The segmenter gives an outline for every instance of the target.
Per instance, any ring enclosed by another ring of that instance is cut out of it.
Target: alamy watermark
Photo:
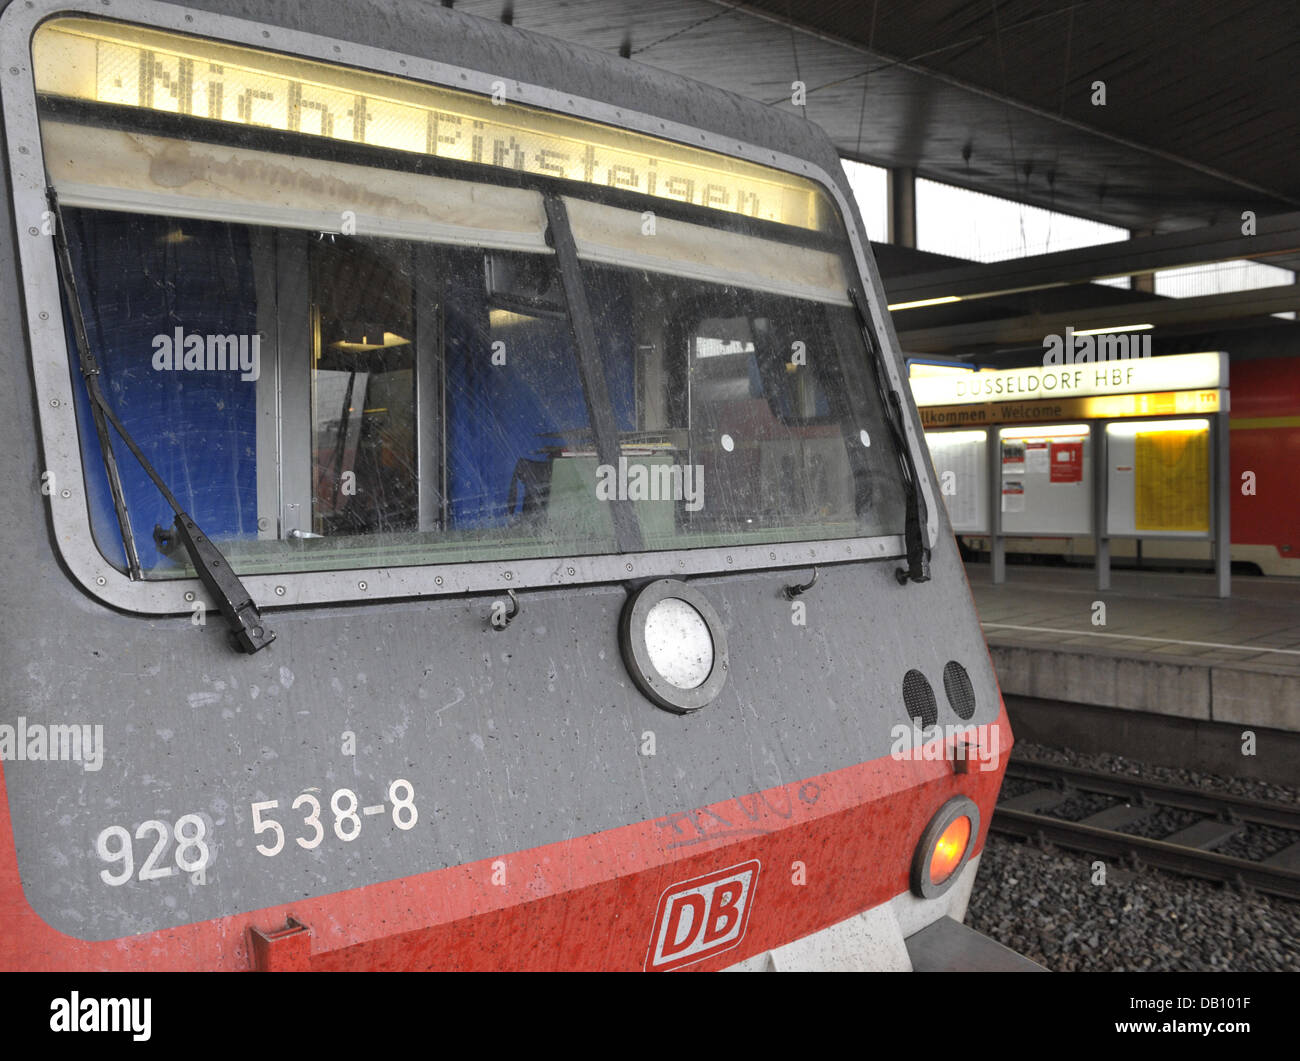
[[[49,1025],[52,1032],[131,1032],[133,1041],[148,1041],[151,1036],[151,998],[137,998],[131,997],[115,998],[81,997],[77,991],[72,991],[69,997],[57,997],[50,1003],[51,1015]]]
[[[154,353],[152,360],[153,368],[158,371],[238,371],[242,381],[256,381],[260,375],[260,334],[187,334],[178,326],[173,335],[159,334],[152,338]]]
[[[1043,360],[1044,366],[1091,363],[1151,357],[1151,334],[1126,334],[1104,333],[1077,334],[1072,327],[1067,326],[1064,335],[1047,335],[1043,340],[1044,353]]]
[[[684,501],[686,511],[695,512],[703,508],[703,489],[704,469],[701,465],[655,464],[630,463],[627,457],[620,457],[617,466],[603,464],[597,467],[596,496],[599,501]]]
[[[19,716],[16,725],[0,724],[0,761],[81,761],[84,771],[98,772],[103,765],[104,747],[103,724],[53,724],[29,723],[24,716]]]
[[[996,725],[955,725],[922,727],[919,719],[911,719],[911,726],[900,722],[891,728],[891,758],[900,761],[935,761],[947,759],[955,761],[979,762],[981,771],[997,770],[1000,759],[1000,728]]]

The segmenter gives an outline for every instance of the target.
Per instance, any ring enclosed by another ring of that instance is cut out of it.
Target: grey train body
[[[939,689],[946,661],[957,660],[970,672],[976,703],[973,726],[997,721],[1000,700],[954,542],[925,453],[912,450],[931,502],[931,580],[903,585],[894,577],[901,558],[841,562],[820,542],[806,543],[806,559],[766,570],[696,571],[680,563],[688,551],[656,554],[649,575],[684,578],[711,603],[727,633],[730,676],[715,702],[687,716],[665,712],[644,696],[630,678],[619,647],[619,620],[632,586],[621,581],[539,588],[516,585],[521,614],[502,631],[490,627],[490,610],[506,591],[281,607],[259,600],[277,640],[255,656],[233,652],[215,610],[197,627],[187,614],[143,615],[108,606],[78,584],[64,565],[41,482],[44,469],[31,361],[67,363],[66,349],[30,349],[16,246],[20,233],[40,220],[11,214],[0,254],[0,322],[8,384],[0,394],[0,449],[6,456],[6,503],[0,507],[0,672],[5,675],[0,724],[103,724],[104,765],[7,761],[3,765],[24,894],[48,925],[79,939],[103,940],[209,919],[510,853],[672,814],[888,756],[893,727],[908,722],[901,689],[905,671],[916,667]],[[796,156],[833,176],[843,201],[854,202],[830,140],[807,121],[652,69],[421,3],[296,4],[198,0],[186,7],[471,69],[707,130],[718,137]],[[389,785],[400,777],[414,788],[422,827],[345,847],[329,836],[313,859],[268,858],[256,851],[249,804],[346,786],[365,804],[390,801]],[[210,864],[202,883],[180,875],[158,888],[106,887],[94,840],[107,825],[176,820],[189,813],[209,822]],[[888,355],[903,374],[868,245],[859,234],[875,318]],[[818,583],[801,597],[807,622],[795,624],[784,586],[806,582],[812,565],[820,567]],[[156,8],[115,4],[102,13],[127,17]],[[913,407],[907,403],[913,446],[922,433]],[[12,212],[11,171],[5,166],[2,192]],[[940,696],[940,723],[959,722]],[[647,732],[654,735],[655,755],[642,754]],[[850,227],[864,231],[855,207]]]

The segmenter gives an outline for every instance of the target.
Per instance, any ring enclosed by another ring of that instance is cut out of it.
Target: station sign
[[[1134,417],[1215,413],[1227,409],[1226,391],[1214,389],[1114,395],[1041,401],[1023,401],[919,407],[923,428],[965,427],[1011,423],[1043,423],[1069,419],[1117,419]]]
[[[1064,419],[1105,419],[1159,415],[1207,414],[1226,410],[1227,357],[1221,352],[1212,352],[1078,364],[969,372],[955,375],[914,378],[909,382],[925,428],[964,427],[1016,422],[1045,422]]]

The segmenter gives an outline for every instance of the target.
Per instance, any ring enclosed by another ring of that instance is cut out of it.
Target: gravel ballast
[[[1300,904],[1144,867],[1135,872],[1113,861],[989,834],[966,920],[971,926],[1053,971],[1300,971]],[[1016,758],[1126,774],[1258,799],[1300,804],[1300,792],[1282,786],[1147,765],[1115,755],[1074,753],[1020,742],[1015,747]],[[1265,838],[1252,835],[1247,846],[1259,852]],[[1097,862],[1104,862],[1104,883],[1095,868]],[[1278,844],[1278,838],[1267,836],[1268,847]]]

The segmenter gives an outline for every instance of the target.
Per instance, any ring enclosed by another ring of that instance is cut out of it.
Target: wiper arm
[[[907,567],[895,570],[900,584],[929,581],[930,576],[930,550],[925,547],[922,529],[925,519],[925,508],[916,467],[906,438],[903,407],[899,393],[888,385],[882,345],[877,342],[864,306],[856,289],[849,287],[848,292],[864,339],[875,358],[875,376],[884,406],[884,413],[901,460],[906,498],[905,539]]]
[[[269,645],[276,636],[263,622],[256,604],[224,556],[182,507],[121,422],[104,395],[100,382],[101,370],[90,347],[80,304],[63,219],[55,190],[51,184],[46,191],[55,223],[55,251],[64,292],[73,323],[80,367],[92,405],[115,504],[126,547],[131,577],[140,578],[140,567],[111,444],[104,422],[112,425],[175,514],[174,532],[185,548],[201,581],[228,623],[234,640],[242,651],[251,654]],[[169,538],[169,533],[157,528],[154,537]]]

